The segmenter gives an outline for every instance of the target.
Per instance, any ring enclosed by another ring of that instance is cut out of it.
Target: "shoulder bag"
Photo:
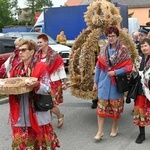
[[[135,84],[130,84],[130,89],[127,95],[127,99],[128,98],[136,99],[138,91],[138,87],[140,80],[140,76],[139,76],[135,79],[134,83],[135,81]]]
[[[127,74],[126,73],[119,75],[115,76],[115,78],[117,90],[119,93],[123,93],[129,90],[129,81],[127,77]],[[110,59],[109,60],[109,65],[111,66],[112,65]],[[108,58],[110,58],[109,53],[108,51]]]
[[[53,102],[52,98],[50,94],[48,95],[42,95],[40,94],[38,98],[34,101],[34,106],[37,111],[47,111],[53,108]]]
[[[119,93],[123,93],[129,90],[129,81],[126,74],[121,74],[123,75],[119,75],[115,76],[117,90]]]

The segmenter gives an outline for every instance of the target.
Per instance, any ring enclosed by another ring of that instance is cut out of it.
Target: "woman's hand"
[[[115,76],[115,71],[108,71],[107,75],[108,73],[108,77],[109,75],[110,77]]]
[[[63,80],[62,78],[62,89],[65,90],[67,89],[67,81],[65,77]]]
[[[93,87],[93,91],[97,91],[98,87],[97,83],[94,83]]]
[[[39,85],[39,81],[30,81],[32,82],[27,82],[26,85],[28,87],[32,88],[32,89],[38,86]]]
[[[67,88],[67,84],[63,84],[62,87],[63,90],[66,90]]]

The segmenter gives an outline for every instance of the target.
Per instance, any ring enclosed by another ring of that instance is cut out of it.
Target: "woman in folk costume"
[[[33,90],[33,91],[27,93],[16,95],[10,95],[9,97],[10,109],[10,114],[12,130],[12,150],[55,150],[57,146],[58,148],[59,146],[59,142],[51,124],[50,123],[50,115],[49,111],[36,111],[35,107],[34,106],[34,101],[37,100],[38,94],[48,94],[50,90],[50,87],[45,84],[43,80],[44,77],[45,79],[45,73],[47,69],[47,67],[44,62],[43,64],[42,62],[36,64],[32,63],[33,58],[34,54],[36,51],[36,43],[30,40],[24,40],[18,50],[21,61],[17,66],[12,68],[12,70],[10,74],[10,77],[34,77],[38,78],[38,81],[27,82],[27,86],[34,89]]]
[[[46,34],[41,34],[37,36],[38,42],[39,51],[36,53],[35,57],[35,61],[38,62],[45,62],[48,66],[48,74],[46,74],[50,77],[51,95],[53,99],[54,106],[52,110],[51,108],[51,112],[55,114],[57,116],[58,120],[57,128],[59,128],[63,125],[64,117],[64,116],[60,111],[58,107],[59,104],[62,103],[63,103],[63,89],[64,91],[67,87],[66,82],[66,74],[63,61],[60,55],[55,51],[48,46],[48,38]]]
[[[117,27],[109,27],[106,31],[106,35],[108,39],[108,44],[102,49],[101,49],[96,66],[95,74],[94,79],[94,83],[93,90],[98,90],[98,105],[97,109],[98,123],[98,131],[95,137],[94,136],[94,140],[99,141],[103,135],[103,128],[105,117],[109,117],[113,119],[113,122],[110,135],[111,137],[115,137],[117,135],[118,129],[118,119],[120,118],[120,114],[123,112],[124,104],[124,93],[121,93],[117,92],[116,84],[115,80],[115,76],[128,73],[132,71],[132,63],[128,50],[125,45],[121,44],[118,39],[119,35],[119,31]]]
[[[145,139],[145,126],[146,126],[150,125],[150,40],[149,38],[145,38],[139,43],[141,44],[142,58],[140,58],[137,62],[135,66],[135,70],[134,71],[139,74],[140,78],[140,82],[138,84],[138,89],[137,96],[135,100],[134,107],[134,124],[138,125],[139,126],[139,130],[140,132],[138,136],[135,141],[135,142],[139,144],[143,142]]]
[[[2,66],[0,68],[0,78],[10,77],[8,76],[10,76],[10,72],[12,68],[18,64],[20,60],[19,55],[19,51],[18,50],[20,43],[25,39],[21,38],[17,38],[14,42],[15,46],[15,50],[14,50],[12,55],[6,60],[4,64],[2,64]]]

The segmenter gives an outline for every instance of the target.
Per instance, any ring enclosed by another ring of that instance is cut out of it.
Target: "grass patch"
[[[0,95],[0,99],[8,97],[7,95]]]

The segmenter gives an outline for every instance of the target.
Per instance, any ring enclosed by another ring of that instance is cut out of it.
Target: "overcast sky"
[[[64,3],[68,0],[52,0],[52,2],[54,5],[54,7],[59,7],[60,5],[64,5]],[[24,4],[26,0],[18,0],[19,7],[24,8],[26,6]]]

